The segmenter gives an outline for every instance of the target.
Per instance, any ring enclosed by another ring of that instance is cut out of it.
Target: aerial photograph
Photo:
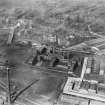
[[[105,105],[105,0],[0,0],[0,105]]]

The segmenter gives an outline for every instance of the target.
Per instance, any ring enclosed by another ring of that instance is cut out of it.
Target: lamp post
[[[11,95],[10,82],[10,71],[9,73],[10,69],[7,65],[6,69],[7,71],[7,87],[8,91],[7,89],[8,93],[8,105],[11,105]]]

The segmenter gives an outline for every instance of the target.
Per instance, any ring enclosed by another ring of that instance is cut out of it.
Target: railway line
[[[42,67],[38,67],[36,66],[32,67],[31,65],[31,69],[34,73],[34,70],[36,72],[37,71],[43,73],[48,74],[53,77],[59,77],[57,76],[61,77],[74,76],[75,76],[75,75],[71,73],[72,74],[68,74],[68,70],[67,69],[63,70],[65,69],[61,70],[60,68],[58,69],[56,68],[52,68],[48,67],[50,68]],[[59,71],[59,69],[60,69],[60,70]]]

